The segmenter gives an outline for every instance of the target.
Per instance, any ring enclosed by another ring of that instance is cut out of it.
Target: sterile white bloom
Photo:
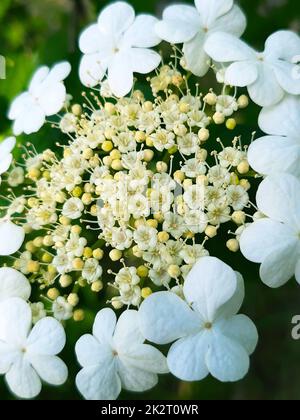
[[[284,284],[295,275],[298,283],[300,283],[300,183],[297,178],[289,174],[278,174],[269,176],[260,184],[256,198],[258,209],[268,217],[257,220],[246,228],[243,232],[240,239],[241,250],[244,256],[251,261],[261,263],[260,274],[262,281],[269,286],[274,288],[282,286]]]
[[[5,216],[4,218],[0,219],[0,256],[6,256],[11,255],[18,251],[22,245],[24,241],[25,237],[25,232],[22,226],[18,226],[11,221],[9,216]]]
[[[12,152],[16,144],[16,140],[15,137],[9,137],[0,143],[0,186],[1,184],[1,175],[5,173],[9,168],[12,162],[13,158]]]
[[[56,356],[64,347],[66,338],[64,330],[58,321],[50,317],[44,318],[36,323],[32,330],[32,315],[30,306],[20,298],[12,298],[0,303],[0,374],[4,375],[7,383],[11,391],[19,397],[24,398],[34,398],[40,393],[42,386],[41,380],[53,385],[61,385],[66,381],[68,373],[67,368],[63,361]]]
[[[197,76],[204,76],[207,72],[211,64],[210,56],[204,50],[204,44],[213,32],[220,31],[228,32],[237,36],[241,36],[246,28],[246,18],[238,6],[234,5],[233,0],[195,0],[196,8],[188,5],[173,5],[166,8],[163,14],[163,20],[156,25],[156,33],[163,39],[173,44],[184,43],[183,50],[186,67]]]
[[[145,340],[138,327],[138,313],[134,310],[127,310],[122,314],[117,322],[116,316],[112,309],[107,308],[102,310],[97,314],[93,328],[93,335],[87,334],[81,337],[78,341],[75,348],[78,361],[83,368],[76,377],[76,385],[86,400],[113,400],[117,398],[123,388],[130,391],[143,392],[155,386],[158,381],[157,373],[164,373],[168,372],[166,361],[162,353],[150,345],[144,344]]]
[[[159,44],[161,40],[155,33],[154,29],[157,19],[149,15],[140,15],[135,17],[134,9],[128,4],[124,2],[117,2],[108,6],[100,13],[97,23],[91,25],[81,34],[79,42],[80,49],[84,54],[80,66],[80,79],[85,86],[93,87],[99,84],[107,72],[109,86],[113,94],[120,97],[124,96],[129,93],[133,85],[133,75],[135,72],[145,74],[149,73],[155,69],[159,64],[161,60],[160,55],[154,51],[149,49]]]
[[[31,292],[31,287],[29,282],[24,275],[15,269],[6,267],[2,267],[0,270],[0,302],[13,297],[18,297],[25,300],[29,299]]]
[[[265,175],[275,174],[279,172],[288,172],[300,178],[300,97],[292,96],[286,96],[280,103],[272,107],[264,108],[261,112],[259,119],[260,128],[266,133],[271,135],[262,137],[254,141],[250,146],[248,152],[248,159],[252,168],[259,173]]]
[[[244,286],[242,277],[223,262],[213,257],[203,257],[194,266],[188,275],[183,287],[183,291],[186,302],[175,294],[170,292],[159,292],[152,295],[143,302],[139,311],[139,322],[141,330],[147,340],[159,344],[165,344],[177,341],[171,346],[167,358],[168,365],[171,373],[183,380],[194,381],[203,379],[210,373],[221,381],[236,381],[241,379],[247,374],[249,367],[249,356],[254,350],[257,344],[257,331],[251,320],[243,315],[236,315],[242,304],[244,296]]]
[[[54,66],[51,70],[46,66],[40,67],[35,73],[29,85],[28,91],[21,94],[15,98],[11,105],[8,116],[9,120],[14,120],[13,132],[16,136],[22,133],[29,134],[36,132],[43,126],[47,117],[58,113],[64,105],[66,97],[66,89],[63,82],[71,72],[71,65],[67,62],[62,62]]]
[[[260,106],[270,106],[275,104],[282,100],[286,92],[295,95],[300,94],[300,79],[293,77],[295,64],[292,61],[295,56],[300,55],[300,37],[296,34],[290,31],[277,31],[268,38],[265,44],[265,50],[260,53],[253,49],[244,42],[233,35],[223,32],[218,32],[209,37],[205,45],[205,51],[216,61],[223,63],[231,63],[226,70],[225,75],[225,83],[232,86],[247,87],[251,99]]]

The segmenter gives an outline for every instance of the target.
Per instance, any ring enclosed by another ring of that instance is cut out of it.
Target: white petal
[[[257,221],[256,221],[247,227],[241,235],[240,244],[242,254],[249,260],[253,262],[260,263],[270,254],[283,244],[295,243],[294,232],[291,228],[279,222],[273,221],[269,219],[262,219]]]
[[[98,312],[94,322],[93,329],[93,334],[97,339],[101,343],[107,344],[111,343],[115,328],[116,324],[116,316],[113,310],[109,308],[105,308]]]
[[[242,62],[237,62],[232,64],[226,69],[225,76],[225,83],[229,85],[234,86],[243,87],[248,86],[255,82],[258,77],[258,72],[257,67],[253,61],[244,61]]]
[[[102,45],[103,35],[100,31],[98,24],[93,24],[89,26],[88,26],[81,34],[79,38],[79,47],[81,51],[85,54],[91,54],[96,53],[101,49]]]
[[[216,318],[220,319],[223,318],[228,318],[233,316],[238,313],[243,303],[245,296],[245,289],[244,282],[243,278],[241,274],[237,272],[235,272],[237,279],[237,287],[235,292],[231,299],[222,306],[220,308],[217,312]]]
[[[226,32],[239,37],[243,34],[246,28],[246,18],[243,12],[238,6],[234,5],[230,11],[224,15],[220,17],[214,22],[209,26],[209,31],[221,31]]]
[[[116,2],[108,6],[103,10],[99,16],[98,21],[98,25],[102,33],[107,34],[111,34],[116,39],[128,29],[133,23],[135,18],[135,14],[134,10],[132,6],[124,2],[120,1],[121,2]]]
[[[131,64],[130,56],[128,54],[119,52],[121,53],[115,54],[108,68],[108,82],[111,89],[114,94],[118,97],[122,97],[127,95],[131,90],[133,86],[133,70]]]
[[[4,222],[0,222],[0,238],[2,238],[0,241],[0,255],[5,256],[14,254],[15,252],[19,250],[23,243],[25,238],[25,233],[23,228],[9,221]]]
[[[183,337],[198,331],[200,327],[200,320],[198,317],[183,300],[176,295],[170,292],[157,292],[146,299],[142,304],[139,310],[139,325],[144,337],[150,341],[159,344],[167,344],[181,337]]]
[[[46,116],[51,116],[57,114],[62,108],[64,104],[66,97],[66,89],[63,83],[59,82],[57,83],[48,85],[48,84],[43,85],[43,86],[39,93],[40,94],[39,99],[39,104],[43,111]]]
[[[205,361],[205,357],[210,345],[212,337],[211,332],[204,330],[197,334],[186,337],[179,340],[172,345],[167,356],[168,365],[171,373],[182,380],[189,381],[196,381],[204,379],[209,374],[208,369]]]
[[[123,388],[129,391],[138,392],[143,392],[152,388],[158,383],[158,378],[157,374],[143,370],[144,369],[137,368],[127,363],[123,363],[122,357],[118,361],[118,373],[120,377],[121,381],[122,387]]]
[[[31,92],[35,91],[35,89],[39,87],[39,86],[47,77],[49,73],[49,67],[45,66],[41,66],[43,67],[38,68],[34,75],[33,76],[29,85],[29,92]]]
[[[206,355],[206,362],[209,370],[212,375],[213,376],[222,382],[232,382],[240,380],[245,377],[249,369],[249,357],[244,347],[234,340],[232,340],[219,333],[215,333],[212,344]]]
[[[295,276],[298,283],[299,285],[300,283],[300,260],[298,260],[295,271]]]
[[[119,377],[116,371],[115,361],[112,362],[104,366],[92,366],[84,368],[77,374],[76,379],[76,385],[78,389],[85,399],[90,400],[116,400],[121,391],[121,382]]]
[[[299,253],[297,247],[297,242],[293,243],[289,243],[287,246],[283,243],[264,260],[260,268],[260,276],[262,281],[268,286],[272,288],[276,288],[280,287],[286,283],[295,275],[296,267],[297,262],[299,257]]]
[[[13,297],[18,297],[22,299],[26,300],[30,297],[31,291],[31,287],[29,282],[23,274],[14,269],[6,267],[2,267],[0,270],[0,301]]]
[[[2,238],[0,241],[0,255],[5,256],[14,254],[15,252],[19,250],[23,243],[25,238],[25,233],[23,228],[9,221],[4,222],[0,222],[0,238]]]
[[[56,83],[64,81],[69,75],[71,71],[71,66],[69,62],[63,61],[65,62],[61,62],[54,65],[45,81],[48,84]]]
[[[18,362],[14,363],[5,377],[8,385],[11,391],[19,397],[28,399],[36,397],[40,392],[42,387],[40,378],[35,371],[25,359],[20,357]]]
[[[20,355],[19,351],[12,345],[8,344],[7,343],[0,340],[0,374],[3,375],[7,373],[11,367],[13,363],[15,363],[18,359]]]
[[[158,53],[154,51],[149,49],[137,48],[131,48],[129,53],[130,55],[131,65],[132,71],[137,73],[146,74],[151,72],[158,67],[161,61],[161,57]]]
[[[31,103],[32,101],[31,95],[27,92],[24,92],[16,97],[13,101],[11,105],[9,110],[8,117],[9,119],[13,120],[17,118],[21,115],[25,112],[28,106],[28,103]]]
[[[198,32],[196,36],[190,41],[185,43],[183,47],[183,51],[186,62],[187,67],[191,72],[197,76],[201,77],[205,75],[208,71],[210,67],[211,61],[209,57],[204,50],[204,43],[206,38],[204,32]]]
[[[237,342],[244,347],[248,354],[251,355],[254,351],[257,345],[258,341],[258,333],[256,328],[254,324],[247,316],[239,314],[229,319],[224,319],[220,321],[214,325],[214,329],[222,334],[228,338]]]
[[[197,11],[194,7],[187,5],[173,5],[168,7],[164,11],[163,16],[163,20],[156,25],[156,31],[160,38],[164,39],[164,40],[175,44],[189,41],[196,35],[199,30],[201,26],[201,21],[199,15]]]
[[[23,346],[29,332],[31,326],[32,316],[30,306],[23,300],[19,298],[10,298],[0,303],[0,340],[12,345],[18,345]]]
[[[284,62],[278,59],[273,65],[274,73],[275,71],[276,78],[279,84],[283,90],[290,94],[296,95],[300,95],[300,78],[295,70],[295,64],[289,63]],[[299,55],[300,58],[300,52]]]
[[[276,32],[269,36],[266,42],[265,47],[265,53],[269,58],[278,59],[278,58],[284,60],[291,61],[294,56],[300,55],[300,40],[299,36],[295,33],[291,31],[285,30],[281,30]]]
[[[131,348],[126,349],[125,353],[119,356],[122,360],[123,364],[130,364],[130,366],[149,372],[162,373],[167,373],[168,371],[167,362],[165,357],[159,350],[152,346],[147,344],[138,344]]]
[[[28,338],[27,343],[27,349],[28,353],[39,355],[49,355],[53,356],[61,352],[65,345],[66,337],[64,329],[60,323],[55,319],[51,317],[46,317],[37,322],[37,323],[33,328]]]
[[[223,32],[217,32],[210,35],[207,40],[205,44],[205,50],[209,56],[213,58],[214,60],[222,63],[238,61],[251,60],[255,60],[255,51],[251,48],[245,43],[236,37],[230,34]]]
[[[257,204],[261,212],[262,212],[272,219],[288,224],[293,228],[297,227],[300,228],[300,181],[295,177],[289,174],[278,174],[276,175],[272,175],[266,178],[260,185],[258,189],[256,198]]]
[[[88,87],[93,87],[98,85],[102,80],[105,74],[106,69],[102,67],[101,60],[101,56],[97,53],[93,54],[87,54],[82,57],[80,64],[79,73],[80,79],[82,84]]]
[[[274,106],[268,108],[264,108],[261,112],[259,118],[259,126],[265,133],[270,134],[288,136],[298,138],[300,130],[300,97],[290,96],[286,96],[280,103]]]
[[[60,386],[66,382],[68,375],[68,371],[67,367],[63,361],[59,358],[55,356],[48,356],[32,355],[28,358],[31,364],[42,380],[52,385]]]
[[[96,338],[89,334],[85,334],[76,342],[75,350],[78,361],[82,367],[93,366],[103,364],[110,362],[113,357],[112,348],[108,344],[100,343],[96,340]]]
[[[137,16],[134,22],[127,31],[124,37],[124,43],[130,47],[149,48],[153,47],[157,45],[161,42],[161,38],[156,34],[155,30],[155,26],[158,22],[157,18],[150,15],[142,14]]]
[[[25,134],[31,134],[37,132],[42,127],[45,122],[45,113],[40,106],[36,104],[32,104],[27,110],[26,112],[21,118],[23,122],[23,130]]]
[[[237,278],[235,273],[229,266],[218,259],[213,257],[203,257],[195,264],[186,279],[183,288],[184,294],[187,300],[201,315],[205,322],[212,322],[216,314],[217,310],[233,296],[237,287]]]
[[[252,168],[259,173],[265,175],[275,174],[281,172],[287,172],[300,178],[300,143],[297,139],[288,137],[269,136],[265,136],[254,141],[250,146],[248,150],[248,160]]]
[[[134,310],[127,310],[122,313],[116,325],[113,342],[120,351],[124,351],[124,349],[129,348],[134,345],[144,343],[144,338],[139,328],[138,312]]]
[[[1,160],[3,156],[8,155],[12,152],[16,144],[16,138],[14,137],[9,137],[0,143],[0,158]]]
[[[195,0],[195,4],[204,24],[209,27],[211,24],[221,16],[229,12],[233,5],[233,0]]]
[[[1,156],[0,165],[0,175],[4,174],[10,167],[13,160],[13,158],[12,154],[8,154],[10,155],[3,156],[3,155]]]
[[[252,85],[248,86],[248,91],[251,98],[255,103],[261,106],[270,106],[275,104],[279,102],[284,96],[284,91],[280,86],[271,67],[269,65],[261,63],[258,68],[258,77],[256,81]]]

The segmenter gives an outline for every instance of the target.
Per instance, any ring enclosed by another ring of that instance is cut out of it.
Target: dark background
[[[294,341],[291,337],[291,320],[293,316],[300,313],[300,290],[294,279],[278,290],[272,290],[263,285],[259,279],[257,266],[249,263],[240,256],[219,249],[219,244],[215,243],[217,255],[236,269],[245,274],[246,284],[246,299],[242,311],[253,319],[258,328],[260,336],[259,345],[252,359],[250,372],[244,380],[234,384],[223,384],[211,378],[197,383],[184,383],[168,376],[162,376],[159,384],[154,390],[140,395],[123,393],[120,398],[129,399],[195,399],[269,399],[300,399],[300,341]],[[5,116],[10,102],[14,96],[24,89],[34,69],[41,64],[49,64],[61,60],[67,59],[73,64],[73,72],[67,82],[68,89],[76,99],[80,97],[81,88],[77,75],[77,71],[80,54],[77,45],[78,35],[81,29],[95,20],[100,8],[111,2],[100,0],[0,0],[0,54],[5,56],[7,64],[7,80],[0,80],[0,133],[3,138],[10,133],[10,125]],[[247,15],[248,27],[243,37],[253,46],[263,50],[264,41],[271,33],[277,30],[287,28],[300,32],[300,0],[240,0],[239,3]],[[79,336],[89,330],[92,318],[88,317],[85,322],[76,324],[71,320],[68,325],[69,345],[64,352],[63,357],[70,369],[70,376],[67,384],[60,388],[44,387],[40,399],[80,399],[74,387],[74,377],[78,369],[73,353],[74,343]],[[167,0],[129,0],[138,12],[149,12],[160,16],[164,7],[171,2]],[[45,127],[41,133],[30,137],[39,149],[54,142],[60,134]],[[255,119],[259,110],[252,106],[249,111],[248,130],[255,130]],[[0,378],[0,399],[4,400],[13,398],[7,391],[3,380]]]

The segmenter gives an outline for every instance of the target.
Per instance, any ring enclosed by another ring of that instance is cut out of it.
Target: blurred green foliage
[[[188,399],[193,400],[216,399],[300,399],[300,343],[291,339],[291,319],[296,314],[300,314],[300,291],[294,281],[279,290],[270,290],[259,281],[258,267],[246,261],[240,256],[228,252],[220,241],[216,240],[212,245],[212,252],[246,275],[246,299],[242,310],[253,319],[258,327],[260,335],[260,342],[256,352],[252,358],[250,373],[243,381],[233,384],[222,384],[210,378],[198,383],[183,383],[167,375],[161,377],[159,386],[150,392],[139,395],[123,393],[121,399]],[[103,0],[0,0],[0,54],[5,56],[7,64],[7,80],[0,80],[0,131],[2,138],[10,132],[10,124],[6,117],[8,106],[13,97],[25,88],[34,69],[41,64],[47,64],[66,59],[73,63],[73,72],[67,82],[68,91],[72,93],[75,99],[79,99],[81,87],[77,77],[77,69],[80,56],[77,45],[78,35],[81,29],[96,18],[98,11],[111,1]],[[239,0],[248,18],[248,28],[243,38],[255,47],[262,49],[267,36],[274,31],[286,28],[300,31],[300,0]],[[67,328],[69,339],[63,357],[70,369],[70,375],[67,384],[59,388],[44,387],[39,399],[67,399],[71,400],[80,398],[74,387],[74,378],[78,369],[74,356],[74,344],[80,335],[89,331],[92,321],[92,312],[89,312],[84,322],[75,324],[71,320]],[[138,12],[150,12],[159,16],[170,0],[129,0]],[[29,137],[40,150],[55,144],[59,133],[45,127],[40,133]],[[248,112],[247,126],[242,129],[249,135],[256,127],[255,120],[259,110],[252,106]],[[97,308],[100,302],[88,292],[85,301],[86,307]],[[13,399],[0,379],[0,399]],[[192,0],[181,0],[182,3],[192,3]],[[26,136],[20,139],[26,142]]]

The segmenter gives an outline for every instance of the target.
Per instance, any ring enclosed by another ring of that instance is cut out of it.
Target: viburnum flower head
[[[14,297],[18,297],[25,300],[29,299],[31,292],[31,287],[29,282],[25,276],[21,273],[13,268],[5,267],[0,267],[0,302],[8,299]]]
[[[22,133],[29,134],[37,132],[43,125],[47,117],[57,114],[62,108],[66,99],[66,89],[63,82],[71,72],[71,65],[67,62],[63,62],[55,65],[51,70],[46,66],[40,67],[35,73],[30,82],[28,90],[16,97],[12,103],[8,114],[8,118],[14,121],[13,130],[15,135],[19,135]]]
[[[246,19],[239,7],[235,5],[233,0],[195,0],[195,7],[181,4],[167,7],[163,14],[163,20],[156,25],[156,33],[163,39],[171,43],[176,44],[183,43],[183,53],[187,69],[191,71],[198,76],[204,76],[210,68],[211,62],[210,55],[205,52],[204,47],[205,42],[214,32],[219,31],[229,32],[231,35],[241,36],[246,28]]]
[[[261,111],[259,119],[259,125],[262,130],[269,135],[259,138],[250,145],[248,152],[248,160],[252,168],[259,173],[265,175],[275,174],[281,172],[288,172],[300,178],[300,97],[288,95],[278,104],[272,107],[265,108]]]
[[[216,32],[209,37],[205,45],[205,50],[215,61],[229,65],[225,72],[225,83],[229,85],[241,87],[248,87],[248,91],[251,98],[256,104],[264,107],[273,105],[281,101],[286,93],[294,95],[300,94],[300,78],[295,78],[294,64],[293,61],[294,57],[300,55],[300,37],[295,33],[285,30],[280,30],[269,36],[265,44],[265,50],[261,53],[254,50],[244,42],[231,34],[223,32]]]
[[[241,250],[244,256],[252,262],[261,263],[260,274],[262,281],[269,286],[274,288],[282,286],[295,275],[297,282],[300,283],[300,181],[292,175],[288,174],[278,174],[267,177],[260,185],[257,194],[256,200],[259,211],[266,215],[266,218],[260,219],[249,225],[243,232],[240,239]]]
[[[188,381],[195,381],[203,379],[210,373],[221,381],[236,381],[242,379],[249,370],[249,356],[255,349],[258,338],[256,328],[250,319],[243,315],[236,315],[242,304],[244,296],[244,286],[242,277],[223,262],[213,257],[203,257],[194,266],[188,275],[183,286],[183,291],[186,301],[171,292],[157,292],[146,299],[142,304],[139,311],[139,321],[141,330],[146,339],[157,344],[166,344],[176,341],[170,348],[167,358],[168,365],[171,372],[180,379]]]
[[[138,327],[138,313],[134,310],[127,310],[122,314],[117,322],[116,316],[113,310],[107,308],[102,310],[97,314],[93,328],[93,335],[87,334],[81,337],[76,344],[76,352],[79,363],[83,368],[76,377],[76,385],[86,400],[113,400],[117,398],[123,388],[130,391],[143,392],[155,386],[158,381],[157,373],[164,373],[168,372],[166,360],[160,351],[148,344],[144,344],[145,340]]]
[[[8,170],[11,165],[13,158],[12,152],[16,144],[16,140],[15,137],[9,137],[0,143],[0,186],[2,181],[1,179],[1,175],[3,175]]]
[[[149,15],[143,14],[136,17],[134,10],[130,5],[124,2],[116,2],[111,5],[107,6],[99,15],[97,23],[91,25],[81,34],[79,42],[80,50],[84,53],[79,70],[81,82],[86,86],[93,87],[99,84],[107,72],[107,79],[112,93],[119,97],[124,96],[129,93],[133,85],[133,74],[136,73],[146,74],[151,72],[159,65],[161,58],[159,54],[149,48],[159,45],[161,40],[155,32],[154,27],[158,20],[154,17]]]
[[[61,324],[53,318],[49,317],[44,318],[37,322],[31,331],[32,321],[32,315],[30,306],[23,300],[19,298],[12,298],[6,300],[0,304],[0,374],[4,375],[7,383],[11,391],[20,398],[34,398],[40,393],[42,386],[41,380],[53,385],[61,385],[66,381],[68,372],[66,366],[62,360],[56,356],[63,348],[65,344],[65,333]]]

